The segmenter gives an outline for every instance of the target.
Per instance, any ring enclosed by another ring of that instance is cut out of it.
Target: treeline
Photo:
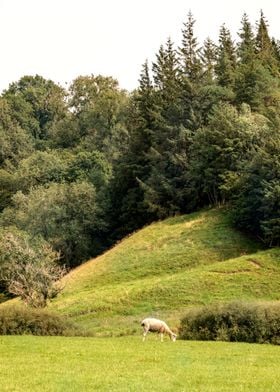
[[[60,263],[73,267],[98,254],[125,235],[156,219],[161,219],[174,214],[191,212],[204,206],[230,203],[234,223],[240,228],[253,233],[269,245],[279,244],[280,235],[280,42],[269,36],[268,25],[262,12],[254,30],[246,14],[242,17],[238,43],[234,42],[228,29],[223,25],[220,29],[219,40],[216,44],[208,37],[201,47],[194,33],[195,20],[190,12],[183,27],[181,45],[177,48],[170,39],[161,46],[151,67],[145,61],[140,77],[138,90],[128,93],[120,89],[117,81],[110,77],[96,76],[80,76],[66,89],[40,76],[25,76],[10,85],[0,98],[0,207],[1,241],[7,243],[7,238],[20,238],[18,251],[28,255],[28,249],[44,243],[60,255]],[[0,264],[14,258],[6,245],[0,253]]]

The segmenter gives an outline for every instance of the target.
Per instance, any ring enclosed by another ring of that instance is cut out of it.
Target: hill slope
[[[216,209],[168,219],[151,225],[130,236],[103,255],[86,263],[69,273],[65,279],[65,290],[49,307],[54,310],[67,315],[92,330],[97,334],[107,335],[139,332],[139,321],[143,316],[152,315],[165,318],[172,323],[177,323],[186,308],[193,305],[236,299],[278,300],[280,296],[280,248],[262,251],[260,244],[249,239],[231,227],[227,213],[224,209]]]

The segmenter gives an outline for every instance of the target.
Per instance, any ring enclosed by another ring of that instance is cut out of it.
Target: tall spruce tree
[[[199,94],[199,89],[202,81],[203,73],[203,66],[200,54],[201,49],[198,46],[198,42],[194,32],[194,27],[195,21],[191,12],[189,12],[187,16],[187,21],[184,23],[182,31],[182,39],[181,48],[179,46],[181,79],[182,103],[182,124],[187,128],[193,131],[199,127],[200,123],[200,114],[199,109],[200,105]]]
[[[273,76],[279,76],[279,70],[276,57],[275,56],[275,52],[268,30],[268,23],[262,11],[261,12],[260,18],[257,24],[256,46],[256,50],[257,56],[263,66],[268,69]]]
[[[156,62],[152,66],[154,82],[158,107],[162,116],[162,120],[170,124],[178,125],[181,117],[180,112],[181,86],[178,57],[173,43],[169,37],[164,47],[162,44],[156,57]]]
[[[201,58],[203,70],[203,76],[204,84],[212,84],[215,78],[215,67],[217,56],[217,48],[213,41],[212,41],[208,36],[204,42],[201,52]]]
[[[183,185],[187,162],[188,138],[188,133],[181,124],[182,118],[182,98],[181,94],[182,88],[178,58],[172,42],[169,38],[164,48],[162,45],[157,56],[157,61],[153,65],[155,88],[156,109],[154,113],[154,126],[152,132],[152,144],[148,155],[151,169],[148,180],[140,182],[145,193],[145,200],[150,211],[158,217],[162,218],[181,210],[184,204],[184,187]]]
[[[252,27],[249,21],[246,12],[241,19],[241,28],[239,33],[240,41],[237,47],[238,62],[235,85],[236,99],[236,103],[239,105],[243,103],[247,103],[255,110],[257,109],[260,101],[260,88],[259,81],[262,73],[260,61],[257,57],[255,47],[256,49],[256,42]]]
[[[246,13],[244,13],[241,22],[241,28],[239,33],[238,33],[240,40],[240,41],[237,47],[238,62],[241,64],[246,64],[254,62],[256,59],[255,51],[255,47],[256,43],[254,33],[250,22]]]
[[[272,54],[272,46],[268,31],[268,24],[264,16],[263,11],[261,11],[260,19],[259,20],[257,24],[256,46],[256,51],[258,55],[259,58],[265,63],[269,60]]]
[[[221,86],[232,87],[234,84],[235,79],[236,61],[236,53],[234,43],[231,36],[229,29],[223,24],[220,29],[219,40],[218,52],[216,68],[216,73],[218,82]]]
[[[202,65],[200,57],[200,48],[198,48],[198,44],[197,39],[194,34],[194,27],[195,21],[191,12],[189,12],[188,15],[187,22],[183,24],[184,27],[182,31],[182,45],[179,49],[181,56],[182,67],[183,75],[188,78],[192,82],[198,82],[202,75]]]
[[[129,147],[127,153],[121,157],[118,163],[114,168],[114,174],[110,189],[111,199],[111,209],[110,214],[112,237],[113,241],[122,237],[128,233],[134,231],[153,219],[154,217],[147,209],[144,200],[144,191],[140,184],[146,181],[150,173],[150,164],[149,153],[152,142],[152,137],[156,122],[158,109],[155,103],[155,93],[152,81],[150,77],[148,62],[146,61],[143,65],[140,76],[138,90],[131,95],[130,104],[130,110],[128,111],[127,126],[130,137]]]
[[[201,52],[201,59],[203,66],[203,76],[201,82],[198,87],[197,97],[197,101],[195,109],[196,118],[199,118],[199,124],[197,120],[197,125],[196,130],[208,124],[209,119],[209,115],[215,105],[222,101],[227,102],[232,102],[234,94],[231,88],[226,85],[222,86],[218,84],[218,79],[216,73],[218,52],[218,48],[216,44],[208,37],[204,42]]]

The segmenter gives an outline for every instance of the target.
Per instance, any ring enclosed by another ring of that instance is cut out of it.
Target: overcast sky
[[[268,20],[271,35],[280,40],[280,29],[279,16],[280,6],[276,0],[172,0],[0,0],[0,26],[1,48],[0,75],[0,91],[8,87],[10,83],[19,80],[22,76],[39,74],[64,86],[80,75],[101,74],[105,76],[112,76],[118,80],[121,87],[131,90],[137,86],[141,66],[146,59],[152,61],[161,44],[170,36],[176,44],[180,43],[183,24],[186,20],[188,11],[191,10],[196,20],[195,33],[201,43],[208,35],[216,42],[220,26],[225,23],[234,36],[240,27],[240,21],[244,11],[248,14],[253,26],[259,17],[261,8]]]

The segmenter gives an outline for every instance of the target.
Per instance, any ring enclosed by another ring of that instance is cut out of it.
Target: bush
[[[59,315],[42,310],[18,307],[3,307],[0,311],[0,335],[19,335],[62,336],[88,336],[89,334],[68,320]]]
[[[265,343],[280,344],[280,302],[268,303],[255,303],[233,302],[231,303],[207,306],[202,308],[192,309],[187,314],[181,321],[179,334],[181,339],[200,340],[215,340],[257,343]]]
[[[0,290],[4,286],[9,293],[20,297],[26,305],[36,308],[45,307],[48,301],[56,297],[63,288],[61,283],[61,279],[66,273],[66,269],[58,265],[59,254],[52,249],[50,245],[40,238],[32,238],[28,233],[11,228],[0,230]]]

